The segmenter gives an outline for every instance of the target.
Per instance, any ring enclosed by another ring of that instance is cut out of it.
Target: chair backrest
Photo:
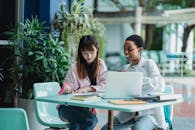
[[[34,98],[36,99],[37,97],[48,96],[57,95],[59,90],[60,90],[60,85],[56,82],[45,82],[41,83],[35,83],[34,86]],[[43,114],[48,114],[47,112],[48,111],[44,111],[42,110],[46,110],[44,109],[47,108],[47,110],[49,110],[50,113],[48,113],[54,115],[54,116],[58,115],[56,110],[56,106],[57,104],[42,102],[37,102],[34,104],[37,106],[36,109],[37,107],[36,111],[37,110]]]
[[[172,125],[173,111],[173,105],[167,105],[165,106],[164,107],[164,111],[166,123],[168,123],[169,127],[170,130],[172,130]],[[173,86],[169,85],[168,84],[165,88],[165,93],[169,94],[173,94],[174,92],[174,90]]]
[[[0,108],[0,130],[29,130],[29,125],[27,116],[25,111],[23,110],[25,109],[19,108]]]
[[[35,100],[35,110],[38,121],[43,125],[51,127],[55,127],[62,128],[66,127],[67,123],[64,122],[60,120],[58,116],[58,112],[56,108],[56,106],[59,104],[54,103],[50,103],[38,101]],[[48,96],[57,95],[59,90],[60,90],[60,85],[56,82],[44,82],[42,83],[34,83],[34,87],[33,89],[34,93],[34,97],[35,99],[39,97],[46,96]]]

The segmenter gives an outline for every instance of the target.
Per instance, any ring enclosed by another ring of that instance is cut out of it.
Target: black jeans
[[[89,112],[89,108],[80,107],[76,107],[72,106],[61,105],[58,110],[59,114],[60,119],[61,118],[65,118],[69,121],[70,125],[70,129],[68,130],[93,130],[93,129],[96,125],[98,121],[96,115],[94,115],[90,110]]]

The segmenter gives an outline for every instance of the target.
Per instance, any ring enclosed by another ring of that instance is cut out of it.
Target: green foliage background
[[[39,22],[38,18],[32,18],[32,20],[26,19],[24,23],[20,23],[16,29],[9,33],[11,36],[11,46],[15,51],[14,55],[12,56],[14,63],[10,69],[10,74],[12,78],[14,83],[13,88],[21,91],[23,97],[32,98],[33,83],[40,82],[47,82],[56,81],[62,83],[65,77],[68,70],[69,65],[68,56],[64,49],[58,40],[59,39],[55,39],[44,30],[48,28],[44,24],[44,22]]]

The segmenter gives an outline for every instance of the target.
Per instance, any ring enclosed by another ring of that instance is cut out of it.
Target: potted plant
[[[7,32],[8,35],[10,35],[10,47],[15,53],[8,58],[14,61],[9,70],[9,74],[8,74],[11,78],[11,85],[12,91],[10,88],[10,96],[15,95],[14,102],[14,106],[20,107],[25,109],[29,118],[30,128],[39,129],[43,127],[38,122],[34,113],[35,113],[34,105],[34,101],[28,99],[33,99],[33,83],[40,82],[49,82],[54,81],[62,83],[65,77],[68,70],[69,66],[68,56],[64,48],[61,44],[58,39],[53,37],[50,33],[48,35],[48,27],[44,26],[44,22],[40,22],[37,17],[30,19],[25,19],[24,23],[19,23],[17,27],[10,32]]]
[[[44,22],[39,22],[37,17],[31,19],[33,20],[26,19],[24,23],[19,23],[18,27],[14,31],[7,33],[11,36],[10,40],[11,46],[15,51],[14,55],[12,56],[14,63],[10,70],[13,81],[13,88],[19,92],[19,96],[24,98],[33,99],[32,91],[33,93],[33,83],[37,82],[56,81],[61,83],[65,77],[69,66],[68,56],[64,49],[61,45],[59,41],[51,36],[45,29],[49,29],[45,26],[44,27]]]
[[[54,17],[53,24],[54,29],[58,32],[59,32],[59,37],[62,42],[63,40],[65,50],[66,50],[69,56],[70,62],[74,62],[76,58],[76,53],[79,41],[82,35],[90,34],[95,35],[97,39],[100,44],[100,57],[104,58],[105,52],[105,44],[104,29],[105,31],[104,25],[96,20],[93,16],[92,10],[88,7],[84,5],[84,0],[73,0],[72,2],[71,0],[71,5],[69,9],[65,2],[63,1],[60,2],[59,11],[56,12]]]

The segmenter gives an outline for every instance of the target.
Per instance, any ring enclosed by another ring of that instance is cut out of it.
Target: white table
[[[71,94],[69,95],[56,95],[50,96],[40,97],[34,100],[36,100],[41,101],[54,103],[63,104],[74,106],[86,107],[93,108],[107,109],[108,111],[108,129],[111,130],[113,129],[113,110],[121,111],[126,112],[133,112],[140,111],[153,108],[160,107],[165,105],[169,105],[177,103],[182,102],[182,99],[178,99],[174,101],[160,102],[154,102],[145,104],[131,105],[115,105],[108,102],[107,101],[106,99],[101,99],[90,101],[85,101],[73,100],[71,99],[72,95]]]

